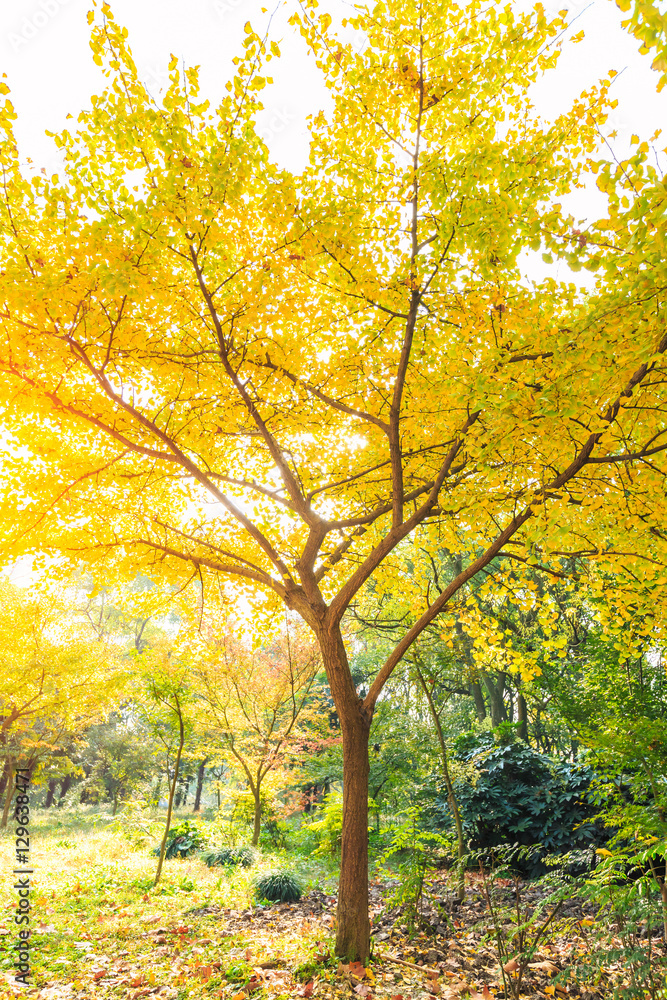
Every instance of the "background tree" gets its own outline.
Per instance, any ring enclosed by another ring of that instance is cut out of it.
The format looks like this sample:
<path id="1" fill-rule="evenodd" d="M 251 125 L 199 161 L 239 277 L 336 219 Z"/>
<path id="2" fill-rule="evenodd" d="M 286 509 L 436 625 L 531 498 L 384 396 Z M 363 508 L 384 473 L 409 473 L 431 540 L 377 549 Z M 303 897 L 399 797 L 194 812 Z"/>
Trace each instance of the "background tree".
<path id="1" fill-rule="evenodd" d="M 228 576 L 299 613 L 317 637 L 341 727 L 344 757 L 344 815 L 336 949 L 342 955 L 368 955 L 367 874 L 368 737 L 378 695 L 411 644 L 459 591 L 512 542 L 523 555 L 539 544 L 546 558 L 580 530 L 606 549 L 604 509 L 629 496 L 624 533 L 639 523 L 635 555 L 663 562 L 665 503 L 662 491 L 664 328 L 657 303 L 665 276 L 654 238 L 664 193 L 642 146 L 626 166 L 595 161 L 608 108 L 608 80 L 590 90 L 550 126 L 535 120 L 529 85 L 555 62 L 564 19 L 473 2 L 463 10 L 431 0 L 393 0 L 349 22 L 369 43 L 362 53 L 335 38 L 330 19 L 307 1 L 298 24 L 331 92 L 334 110 L 311 123 L 311 164 L 298 178 L 273 166 L 253 125 L 271 49 L 250 29 L 228 95 L 214 112 L 198 96 L 197 73 L 170 64 L 170 86 L 159 105 L 141 84 L 123 32 L 105 4 L 92 35 L 94 56 L 112 83 L 57 141 L 66 161 L 63 176 L 26 180 L 21 173 L 8 98 L 0 111 L 4 181 L 0 211 L 4 266 L 0 287 L 5 334 L 0 360 L 8 421 L 3 531 L 11 553 L 54 550 L 94 564 L 103 554 L 127 577 L 158 559 L 167 583 L 211 575 Z M 342 625 L 351 603 L 372 577 L 392 573 L 392 553 L 407 539 L 457 552 L 463 536 L 466 556 L 456 577 L 430 602 L 385 660 L 362 700 L 352 679 Z M 588 294 L 552 280 L 533 287 L 521 276 L 519 253 L 544 249 L 572 267 L 598 271 L 597 287 Z M 582 232 L 559 206 L 580 182 L 588 162 L 610 199 L 610 215 Z"/>
<path id="2" fill-rule="evenodd" d="M 252 844 L 258 844 L 261 829 L 263 784 L 269 773 L 288 764 L 303 736 L 304 726 L 318 714 L 318 700 L 314 695 L 313 686 L 320 664 L 317 648 L 301 629 L 289 626 L 270 643 L 255 650 L 243 636 L 241 623 L 225 617 L 220 611 L 210 617 L 210 609 L 199 630 L 199 655 L 197 665 L 197 676 L 208 724 L 216 736 L 230 766 L 240 771 L 247 781 L 254 803 Z"/>
<path id="3" fill-rule="evenodd" d="M 189 666 L 184 652 L 163 641 L 160 648 L 155 647 L 143 654 L 142 665 L 145 672 L 143 677 L 148 697 L 143 706 L 144 723 L 163 749 L 168 785 L 167 812 L 154 884 L 157 885 L 160 879 L 166 851 L 182 757 L 187 737 L 191 731 L 192 724 L 187 712 L 193 696 L 188 681 Z"/>
<path id="4" fill-rule="evenodd" d="M 5 802 L 0 825 L 5 828 L 13 793 L 14 769 L 20 758 L 22 766 L 34 768 L 39 761 L 70 742 L 94 720 L 104 713 L 114 689 L 113 674 L 119 672 L 113 649 L 91 638 L 90 631 L 67 599 L 45 590 L 22 589 L 6 581 L 0 583 L 0 743 L 5 782 Z"/>

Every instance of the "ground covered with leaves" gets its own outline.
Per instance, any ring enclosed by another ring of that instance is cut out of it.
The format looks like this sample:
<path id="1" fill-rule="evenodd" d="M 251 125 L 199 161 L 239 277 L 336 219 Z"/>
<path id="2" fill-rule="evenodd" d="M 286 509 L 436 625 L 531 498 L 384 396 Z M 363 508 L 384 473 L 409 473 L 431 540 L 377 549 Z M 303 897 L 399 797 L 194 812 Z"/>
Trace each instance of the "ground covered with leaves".
<path id="1" fill-rule="evenodd" d="M 0 920 L 0 943 L 4 944 L 0 996 L 28 995 L 48 1000 L 89 997 L 135 999 L 152 996 L 181 1000 L 192 997 L 236 1000 L 301 997 L 408 1000 L 437 996 L 472 1000 L 514 997 L 521 973 L 520 996 L 528 998 L 573 997 L 589 1000 L 613 996 L 613 983 L 624 975 L 620 964 L 602 968 L 593 984 L 567 977 L 595 944 L 591 936 L 598 916 L 594 905 L 569 899 L 550 922 L 522 971 L 503 950 L 518 922 L 537 914 L 542 922 L 551 915 L 544 888 L 528 883 L 503 880 L 493 886 L 494 921 L 489 906 L 489 886 L 477 872 L 468 873 L 466 899 L 459 905 L 448 873 L 439 871 L 427 884 L 418 908 L 396 904 L 395 884 L 372 883 L 373 957 L 367 967 L 339 962 L 332 956 L 336 901 L 335 859 L 264 853 L 254 867 L 267 870 L 291 862 L 304 886 L 304 896 L 296 903 L 271 904 L 253 899 L 253 871 L 241 868 L 208 868 L 198 856 L 169 861 L 161 885 L 153 887 L 155 860 L 144 845 L 134 845 L 120 826 L 70 830 L 64 820 L 59 828 L 35 837 L 31 952 L 32 986 L 16 987 L 11 969 L 15 900 L 9 891 Z M 3 871 L 10 871 L 10 843 L 2 842 Z"/>

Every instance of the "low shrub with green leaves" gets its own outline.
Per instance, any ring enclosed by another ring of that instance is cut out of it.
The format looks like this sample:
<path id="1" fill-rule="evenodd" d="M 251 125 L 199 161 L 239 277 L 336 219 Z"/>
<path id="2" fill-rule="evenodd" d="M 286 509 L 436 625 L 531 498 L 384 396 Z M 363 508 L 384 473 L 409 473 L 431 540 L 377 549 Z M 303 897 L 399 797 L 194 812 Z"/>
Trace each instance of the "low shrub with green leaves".
<path id="1" fill-rule="evenodd" d="M 203 833 L 195 823 L 187 819 L 169 831 L 164 859 L 171 859 L 175 857 L 185 858 L 203 847 L 206 843 L 206 839 Z M 158 846 L 151 853 L 157 857 L 161 851 Z"/>
<path id="2" fill-rule="evenodd" d="M 264 899 L 274 902 L 296 902 L 302 897 L 302 888 L 299 880 L 295 874 L 288 870 L 277 870 L 259 875 L 254 882 L 255 895 L 259 899 Z"/>
<path id="3" fill-rule="evenodd" d="M 257 855 L 255 850 L 249 846 L 242 846 L 234 848 L 223 848 L 206 850 L 201 854 L 201 858 L 209 868 L 217 866 L 240 866 L 244 868 L 249 868 L 255 862 Z"/>

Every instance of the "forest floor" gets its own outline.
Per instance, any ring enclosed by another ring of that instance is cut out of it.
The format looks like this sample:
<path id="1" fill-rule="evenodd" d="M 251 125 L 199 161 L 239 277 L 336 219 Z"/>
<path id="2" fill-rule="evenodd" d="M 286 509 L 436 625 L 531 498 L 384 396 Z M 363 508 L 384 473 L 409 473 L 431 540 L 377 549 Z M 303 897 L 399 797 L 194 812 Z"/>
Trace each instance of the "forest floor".
<path id="1" fill-rule="evenodd" d="M 481 876 L 468 872 L 466 901 L 458 906 L 445 873 L 436 873 L 429 881 L 420 910 L 418 931 L 411 927 L 406 913 L 387 902 L 387 885 L 371 883 L 371 915 L 373 923 L 373 958 L 367 967 L 343 964 L 332 958 L 336 900 L 335 864 L 331 860 L 303 857 L 287 859 L 307 887 L 299 903 L 256 906 L 252 897 L 252 875 L 244 870 L 208 869 L 197 857 L 166 862 L 162 883 L 153 888 L 155 860 L 144 845 L 136 846 L 121 829 L 105 824 L 78 825 L 62 815 L 57 825 L 37 819 L 32 851 L 31 979 L 28 988 L 14 983 L 15 901 L 10 874 L 4 881 L 0 928 L 0 997 L 28 996 L 48 1000 L 97 997 L 136 1000 L 141 997 L 282 1000 L 294 997 L 407 1000 L 439 996 L 448 1000 L 509 1000 L 518 974 L 506 955 L 499 960 L 497 939 L 490 933 L 489 914 Z M 613 997 L 612 981 L 623 973 L 619 967 L 604 970 L 594 987 L 562 978 L 592 946 L 589 935 L 595 923 L 595 908 L 571 899 L 544 934 L 523 975 L 520 996 L 532 1000 L 555 997 L 595 1000 Z M 542 889 L 521 883 L 521 905 L 532 910 L 540 906 Z M 507 928 L 516 887 L 508 882 L 496 888 L 508 903 L 498 926 Z M 2 871 L 11 873 L 14 866 L 9 839 L 3 838 L 0 847 Z M 263 856 L 261 865 L 286 864 L 285 853 Z"/>

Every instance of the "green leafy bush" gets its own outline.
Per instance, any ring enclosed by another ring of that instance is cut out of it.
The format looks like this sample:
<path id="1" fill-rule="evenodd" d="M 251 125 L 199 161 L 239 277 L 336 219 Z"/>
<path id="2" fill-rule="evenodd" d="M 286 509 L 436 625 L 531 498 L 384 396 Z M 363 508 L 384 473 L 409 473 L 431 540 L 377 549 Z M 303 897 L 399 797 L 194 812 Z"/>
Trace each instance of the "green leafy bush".
<path id="1" fill-rule="evenodd" d="M 254 886 L 256 898 L 266 899 L 272 902 L 294 902 L 300 900 L 302 893 L 302 888 L 296 875 L 288 870 L 278 870 L 262 874 L 255 879 Z"/>
<path id="2" fill-rule="evenodd" d="M 250 868 L 256 859 L 256 852 L 252 847 L 246 846 L 241 846 L 234 848 L 228 848 L 212 849 L 205 851 L 201 854 L 201 858 L 209 868 L 216 866 L 240 866 L 244 868 Z"/>
<path id="3" fill-rule="evenodd" d="M 206 838 L 196 824 L 189 820 L 184 820 L 183 822 L 169 831 L 164 859 L 171 859 L 175 857 L 184 858 L 205 846 Z M 157 857 L 161 851 L 158 846 L 151 853 Z"/>
<path id="4" fill-rule="evenodd" d="M 589 862 L 595 847 L 608 841 L 609 833 L 596 818 L 601 804 L 591 788 L 596 773 L 586 765 L 554 760 L 534 750 L 521 740 L 501 734 L 499 739 L 491 733 L 467 734 L 456 742 L 456 757 L 476 768 L 476 780 L 458 780 L 455 786 L 466 838 L 474 850 L 514 844 L 525 846 L 540 844 L 545 854 L 561 854 L 575 850 L 588 851 Z M 446 798 L 442 796 L 435 805 L 443 821 L 450 819 Z M 536 856 L 530 875 L 543 871 L 540 859 Z"/>
<path id="5" fill-rule="evenodd" d="M 322 818 L 304 824 L 304 828 L 310 835 L 315 834 L 317 845 L 313 853 L 318 854 L 330 853 L 335 855 L 340 849 L 342 838 L 343 812 L 342 794 L 336 791 L 326 796 L 320 814 Z"/>

